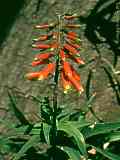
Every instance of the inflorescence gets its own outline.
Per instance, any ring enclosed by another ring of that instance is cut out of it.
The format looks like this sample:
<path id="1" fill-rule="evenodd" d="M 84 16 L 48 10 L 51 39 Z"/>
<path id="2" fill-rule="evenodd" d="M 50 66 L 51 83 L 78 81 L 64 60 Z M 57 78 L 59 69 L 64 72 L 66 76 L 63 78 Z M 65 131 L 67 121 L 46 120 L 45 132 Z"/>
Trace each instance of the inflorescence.
<path id="1" fill-rule="evenodd" d="M 79 28 L 80 26 L 79 24 L 75 24 L 74 25 L 73 20 L 79 17 L 75 14 L 73 15 L 64 15 L 59 22 L 55 23 L 46 24 L 40 25 L 36 25 L 35 28 L 37 29 L 46 30 L 46 34 L 42 34 L 37 38 L 33 39 L 33 43 L 32 45 L 33 49 L 40 51 L 38 52 L 40 53 L 36 54 L 34 59 L 31 65 L 34 67 L 40 65 L 46 65 L 44 68 L 39 71 L 35 72 L 31 72 L 27 74 L 26 75 L 27 79 L 31 80 L 35 79 L 38 80 L 42 80 L 47 78 L 49 74 L 54 74 L 54 73 L 56 69 L 56 58 L 59 58 L 59 70 L 60 76 L 59 80 L 60 80 L 65 93 L 67 93 L 72 87 L 72 86 L 80 93 L 82 93 L 84 89 L 83 88 L 80 81 L 80 76 L 74 68 L 70 62 L 70 60 L 74 61 L 76 63 L 81 65 L 85 63 L 84 62 L 80 57 L 80 41 L 81 41 L 77 33 L 72 30 Z M 58 31 L 56 31 L 56 30 L 58 26 Z M 42 43 L 45 42 L 47 43 Z"/>

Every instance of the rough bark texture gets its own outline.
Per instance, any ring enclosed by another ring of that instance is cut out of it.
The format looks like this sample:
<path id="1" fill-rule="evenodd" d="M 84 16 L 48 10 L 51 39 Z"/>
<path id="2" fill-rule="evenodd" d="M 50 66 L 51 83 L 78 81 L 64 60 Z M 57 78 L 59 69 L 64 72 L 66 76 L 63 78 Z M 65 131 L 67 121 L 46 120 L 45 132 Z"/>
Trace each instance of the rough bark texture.
<path id="1" fill-rule="evenodd" d="M 34 56 L 31 48 L 32 38 L 39 34 L 32 28 L 36 24 L 46 22 L 50 22 L 55 19 L 56 13 L 63 13 L 67 11 L 71 10 L 78 13 L 82 16 L 88 16 L 91 10 L 95 6 L 96 2 L 95 0 L 42 0 L 38 1 L 32 0 L 27 0 L 21 7 L 20 11 L 15 18 L 11 20 L 11 25 L 9 25 L 9 32 L 7 32 L 6 39 L 3 40 L 0 51 L 0 108 L 4 108 L 2 109 L 0 111 L 0 115 L 5 116 L 6 112 L 3 109 L 8 107 L 8 102 L 9 102 L 7 94 L 7 90 L 6 86 L 10 87 L 15 89 L 18 101 L 18 106 L 26 113 L 28 113 L 28 116 L 31 120 L 37 117 L 33 114 L 39 109 L 35 106 L 38 105 L 30 99 L 23 97 L 28 95 L 39 96 L 44 96 L 48 94 L 51 95 L 52 93 L 52 87 L 50 83 L 47 79 L 43 82 L 31 82 L 25 79 L 24 76 L 28 71 L 32 70 L 30 64 Z M 85 86 L 89 69 L 95 67 L 94 72 L 95 72 L 94 77 L 92 90 L 97 93 L 96 99 L 93 105 L 97 114 L 101 117 L 106 120 L 118 120 L 120 115 L 120 108 L 117 103 L 113 92 L 111 88 L 107 86 L 108 82 L 108 78 L 107 77 L 101 68 L 99 64 L 94 64 L 79 70 L 81 74 L 81 78 L 84 85 Z M 86 26 L 85 24 L 81 24 L 80 33 L 81 38 L 83 42 L 82 41 L 81 57 L 86 60 L 97 55 L 97 53 L 93 45 L 84 35 L 84 31 Z M 61 92 L 60 95 L 60 102 L 59 100 L 60 105 L 64 105 L 68 107 L 80 108 L 81 104 L 83 104 L 85 99 L 85 93 L 79 97 L 74 91 L 65 97 Z M 101 44 L 100 49 L 101 53 L 111 61 L 113 58 L 113 53 L 106 44 Z M 37 18 L 33 18 L 35 13 L 37 13 Z M 10 7 L 9 9 L 9 15 L 11 12 Z M 24 95 L 24 96 L 20 93 L 21 91 Z M 4 27 L 1 28 L 4 30 Z"/>

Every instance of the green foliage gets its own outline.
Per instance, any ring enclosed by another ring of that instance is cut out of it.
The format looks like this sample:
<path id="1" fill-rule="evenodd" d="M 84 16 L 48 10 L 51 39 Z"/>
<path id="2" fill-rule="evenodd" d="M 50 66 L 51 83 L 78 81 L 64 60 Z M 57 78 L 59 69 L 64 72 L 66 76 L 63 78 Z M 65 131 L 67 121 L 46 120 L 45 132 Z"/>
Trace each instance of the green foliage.
<path id="1" fill-rule="evenodd" d="M 78 148 L 82 155 L 86 155 L 86 146 L 85 141 L 83 136 L 79 130 L 80 129 L 77 129 L 75 125 L 72 125 L 75 123 L 65 122 L 60 122 L 58 125 L 58 130 L 61 130 L 65 132 L 66 134 L 67 132 L 68 137 L 73 137 L 74 139 L 75 144 L 79 147 Z"/>
<path id="2" fill-rule="evenodd" d="M 69 147 L 61 147 L 62 150 L 67 153 L 70 159 L 73 160 L 80 160 L 81 157 L 82 159 L 82 157 L 79 151 Z"/>
<path id="3" fill-rule="evenodd" d="M 48 160 L 52 158 L 54 160 L 53 152 L 56 156 L 64 157 L 63 160 L 80 160 L 78 159 L 85 160 L 89 159 L 92 160 L 104 159 L 106 158 L 112 160 L 120 160 L 120 152 L 116 153 L 117 147 L 120 142 L 120 122 L 110 122 L 112 123 L 104 122 L 90 122 L 85 119 L 85 114 L 79 111 L 68 110 L 67 108 L 58 108 L 57 116 L 56 121 L 57 134 L 55 139 L 56 145 L 56 153 L 52 145 L 52 118 L 54 113 L 50 105 L 48 97 L 46 97 L 40 102 L 41 108 L 41 118 L 39 122 L 32 124 L 27 120 L 23 114 L 17 107 L 15 100 L 15 96 L 9 93 L 10 100 L 11 106 L 16 116 L 20 122 L 20 125 L 16 120 L 16 124 L 6 120 L 0 120 L 0 124 L 4 125 L 8 131 L 4 135 L 0 137 L 0 153 L 3 155 L 7 154 L 11 154 L 13 160 L 30 159 L 28 155 L 32 155 L 32 157 L 36 157 L 36 159 L 44 159 Z M 88 106 L 93 102 L 91 100 L 85 104 Z M 95 154 L 88 152 L 94 148 Z M 22 121 L 21 119 L 22 116 Z"/>
<path id="4" fill-rule="evenodd" d="M 32 147 L 37 144 L 40 140 L 40 136 L 38 135 L 35 135 L 31 136 L 28 140 L 21 148 L 18 153 L 14 156 L 13 160 L 18 160 L 22 157 L 24 157 L 24 154 Z"/>

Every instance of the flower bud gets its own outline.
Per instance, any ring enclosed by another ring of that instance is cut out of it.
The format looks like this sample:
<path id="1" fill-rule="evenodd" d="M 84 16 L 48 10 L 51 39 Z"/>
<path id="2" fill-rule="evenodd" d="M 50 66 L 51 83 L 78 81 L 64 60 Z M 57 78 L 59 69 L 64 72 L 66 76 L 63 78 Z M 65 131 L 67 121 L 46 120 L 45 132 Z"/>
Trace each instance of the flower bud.
<path id="1" fill-rule="evenodd" d="M 77 54 L 78 52 L 75 48 L 70 45 L 66 43 L 64 46 L 65 50 L 66 49 L 73 54 Z"/>
<path id="2" fill-rule="evenodd" d="M 34 27 L 37 29 L 47 29 L 51 27 L 54 27 L 55 25 L 56 24 L 53 23 L 49 24 L 37 25 Z"/>
<path id="3" fill-rule="evenodd" d="M 65 14 L 64 19 L 69 20 L 80 17 L 76 14 L 72 14 L 74 15 L 66 15 Z"/>
<path id="4" fill-rule="evenodd" d="M 50 47 L 50 45 L 46 44 L 33 44 L 32 47 L 38 49 L 49 49 Z"/>
<path id="5" fill-rule="evenodd" d="M 80 28 L 80 25 L 78 24 L 68 24 L 66 25 L 65 26 L 65 27 L 70 28 Z"/>

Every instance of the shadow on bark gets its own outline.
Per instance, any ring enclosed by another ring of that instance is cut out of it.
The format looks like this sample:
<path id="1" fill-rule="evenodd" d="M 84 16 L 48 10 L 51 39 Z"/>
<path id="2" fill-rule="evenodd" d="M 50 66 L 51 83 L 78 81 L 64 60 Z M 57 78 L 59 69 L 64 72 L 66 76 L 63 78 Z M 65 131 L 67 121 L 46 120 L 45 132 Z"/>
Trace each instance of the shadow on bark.
<path id="1" fill-rule="evenodd" d="M 19 12 L 24 6 L 25 2 L 25 0 L 4 0 L 0 1 L 0 46 L 3 43 L 7 36 L 12 26 L 12 25 L 16 19 Z"/>
<path id="2" fill-rule="evenodd" d="M 111 50 L 114 52 L 114 63 L 113 61 L 114 66 L 116 66 L 118 57 L 120 51 L 119 44 L 119 36 L 120 36 L 117 30 L 118 29 L 117 27 L 119 22 L 115 21 L 112 21 L 112 19 L 114 15 L 118 10 L 119 6 L 119 2 L 116 0 L 115 1 L 111 0 L 99 0 L 99 1 L 91 11 L 91 13 L 86 17 L 84 17 L 80 16 L 80 22 L 86 24 L 85 35 L 90 42 L 91 42 L 96 48 L 98 44 L 105 43 L 109 45 Z"/>

